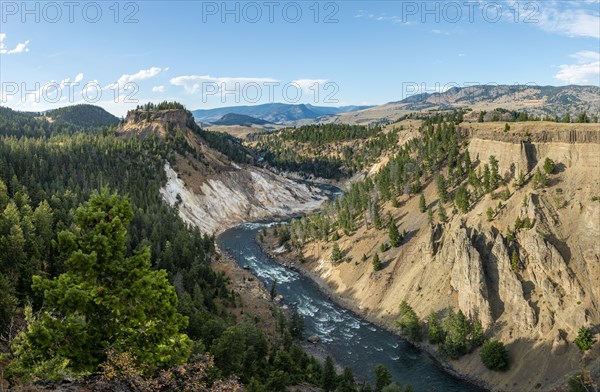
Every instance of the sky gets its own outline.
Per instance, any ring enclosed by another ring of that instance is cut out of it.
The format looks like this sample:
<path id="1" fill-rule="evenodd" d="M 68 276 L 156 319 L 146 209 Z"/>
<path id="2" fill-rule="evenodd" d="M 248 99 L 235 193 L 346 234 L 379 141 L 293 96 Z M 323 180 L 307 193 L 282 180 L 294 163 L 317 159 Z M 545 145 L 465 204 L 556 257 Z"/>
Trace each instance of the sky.
<path id="1" fill-rule="evenodd" d="M 191 110 L 274 102 L 305 103 L 322 106 L 373 105 L 400 100 L 419 92 L 432 92 L 475 84 L 600 85 L 600 0 L 544 1 L 497 0 L 493 1 L 231 1 L 10 1 L 0 0 L 0 105 L 19 110 L 38 111 L 79 103 L 96 104 L 119 116 L 138 105 L 149 101 L 178 100 Z"/>

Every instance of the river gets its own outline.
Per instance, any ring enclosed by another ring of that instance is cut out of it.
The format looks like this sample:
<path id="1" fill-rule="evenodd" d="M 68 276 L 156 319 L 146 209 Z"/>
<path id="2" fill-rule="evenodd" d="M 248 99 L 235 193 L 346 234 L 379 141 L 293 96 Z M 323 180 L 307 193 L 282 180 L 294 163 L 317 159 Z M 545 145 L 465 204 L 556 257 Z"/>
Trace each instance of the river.
<path id="1" fill-rule="evenodd" d="M 265 254 L 255 240 L 258 232 L 272 224 L 266 223 L 247 223 L 225 231 L 216 239 L 220 248 L 230 254 L 240 266 L 246 267 L 268 287 L 275 278 L 278 283 L 277 290 L 284 298 L 284 304 L 296 305 L 299 312 L 305 318 L 305 336 L 315 335 L 320 337 L 323 346 L 339 365 L 351 367 L 358 379 L 373 381 L 373 368 L 380 363 L 384 365 L 392 372 L 395 381 L 412 384 L 416 391 L 475 392 L 481 390 L 446 373 L 431 356 L 409 344 L 397 336 L 371 323 L 359 318 L 349 311 L 335 304 L 308 278 L 295 271 L 278 264 Z"/>

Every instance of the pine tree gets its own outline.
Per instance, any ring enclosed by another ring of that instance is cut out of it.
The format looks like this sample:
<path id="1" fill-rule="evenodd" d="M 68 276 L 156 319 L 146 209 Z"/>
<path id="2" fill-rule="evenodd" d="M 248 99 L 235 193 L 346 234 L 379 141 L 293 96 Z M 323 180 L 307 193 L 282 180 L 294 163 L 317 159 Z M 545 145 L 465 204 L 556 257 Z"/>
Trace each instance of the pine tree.
<path id="1" fill-rule="evenodd" d="M 127 352 L 137 357 L 139 363 L 150 366 L 165 367 L 184 362 L 189 354 L 192 341 L 181 331 L 187 326 L 188 320 L 177 312 L 177 296 L 174 288 L 168 283 L 166 271 L 151 269 L 150 250 L 146 245 L 137 250 L 133 256 L 125 257 L 127 228 L 133 216 L 129 201 L 105 190 L 100 193 L 94 193 L 86 204 L 77 210 L 74 231 L 62 231 L 58 236 L 58 248 L 65 257 L 65 272 L 53 280 L 34 275 L 33 286 L 36 292 L 44 295 L 44 310 L 36 318 L 29 307 L 26 311 L 28 327 L 13 346 L 17 357 L 10 364 L 15 374 L 25 370 L 41 378 L 52 378 L 60 374 L 79 375 L 96 371 L 109 348 L 122 353 Z"/>
<path id="2" fill-rule="evenodd" d="M 332 248 L 331 261 L 335 263 L 339 262 L 342 258 L 342 254 L 338 244 L 336 243 L 335 243 Z"/>
<path id="3" fill-rule="evenodd" d="M 484 189 L 487 193 L 491 192 L 492 188 L 491 187 L 491 180 L 490 169 L 488 164 L 484 165 L 483 179 L 482 181 Z"/>
<path id="4" fill-rule="evenodd" d="M 499 174 L 499 171 L 498 162 L 495 157 L 493 155 L 489 157 L 490 167 L 490 191 L 492 191 L 498 188 L 501 178 Z"/>
<path id="5" fill-rule="evenodd" d="M 392 375 L 390 371 L 382 364 L 377 364 L 374 369 L 375 377 L 375 392 L 381 392 L 384 388 L 392 383 Z"/>
<path id="6" fill-rule="evenodd" d="M 493 220 L 494 216 L 494 211 L 492 207 L 488 207 L 487 211 L 486 212 L 488 222 L 491 222 Z"/>
<path id="7" fill-rule="evenodd" d="M 419 200 L 419 209 L 421 213 L 425 213 L 427 210 L 427 205 L 426 200 L 423 193 L 421 193 Z"/>
<path id="8" fill-rule="evenodd" d="M 277 295 L 277 280 L 275 279 L 273 279 L 271 285 L 270 292 L 270 296 L 273 301 Z"/>
<path id="9" fill-rule="evenodd" d="M 390 243 L 392 247 L 399 247 L 401 243 L 401 237 L 395 222 L 392 218 L 388 226 L 388 234 L 390 239 Z"/>
<path id="10" fill-rule="evenodd" d="M 438 217 L 441 223 L 446 223 L 448 220 L 445 209 L 444 209 L 443 205 L 440 204 L 439 208 L 438 209 Z"/>
<path id="11" fill-rule="evenodd" d="M 470 201 L 470 196 L 468 191 L 464 185 L 462 185 L 456 190 L 455 197 L 455 203 L 457 207 L 461 212 L 466 213 L 469 211 Z"/>
<path id="12" fill-rule="evenodd" d="M 443 174 L 440 174 L 437 179 L 437 183 L 438 195 L 442 204 L 449 200 L 449 196 L 446 182 L 445 178 Z"/>
<path id="13" fill-rule="evenodd" d="M 337 376 L 334 365 L 333 360 L 331 356 L 327 356 L 324 364 L 322 376 L 321 383 L 322 388 L 326 391 L 331 391 L 335 390 L 336 386 L 336 378 Z"/>
<path id="14" fill-rule="evenodd" d="M 432 311 L 428 318 L 428 339 L 431 344 L 437 344 L 443 342 L 445 337 L 443 329 L 439 320 L 436 314 Z"/>
<path id="15" fill-rule="evenodd" d="M 427 212 L 428 223 L 431 225 L 433 225 L 433 211 L 431 207 L 428 207 Z"/>
<path id="16" fill-rule="evenodd" d="M 397 324 L 403 333 L 407 334 L 408 338 L 413 341 L 417 341 L 421 340 L 421 328 L 418 317 L 410 305 L 404 300 L 400 305 L 399 317 L 397 321 Z"/>
<path id="17" fill-rule="evenodd" d="M 382 268 L 380 260 L 378 253 L 375 253 L 374 257 L 372 262 L 374 271 L 378 271 Z"/>
<path id="18" fill-rule="evenodd" d="M 545 187 L 547 183 L 547 179 L 545 174 L 541 172 L 539 167 L 533 177 L 533 185 L 534 189 L 537 189 Z"/>

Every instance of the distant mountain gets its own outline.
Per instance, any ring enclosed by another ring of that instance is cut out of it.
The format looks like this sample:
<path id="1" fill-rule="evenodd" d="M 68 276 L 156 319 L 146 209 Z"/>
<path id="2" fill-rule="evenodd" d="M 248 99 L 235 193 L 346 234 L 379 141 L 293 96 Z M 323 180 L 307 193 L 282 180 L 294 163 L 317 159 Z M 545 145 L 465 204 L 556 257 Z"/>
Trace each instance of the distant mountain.
<path id="1" fill-rule="evenodd" d="M 308 104 L 298 104 L 270 103 L 260 105 L 227 107 L 211 109 L 204 109 L 196 110 L 192 112 L 197 121 L 213 123 L 220 120 L 224 115 L 232 113 L 240 115 L 245 115 L 264 120 L 269 122 L 276 123 L 306 119 L 312 119 L 327 115 L 332 115 L 369 108 L 369 106 L 351 106 L 335 107 L 315 106 Z"/>
<path id="2" fill-rule="evenodd" d="M 52 110 L 45 113 L 46 117 L 50 118 L 54 121 L 63 121 L 79 127 L 89 128 L 103 126 L 110 126 L 119 124 L 120 119 L 100 107 L 87 104 L 83 104 L 79 105 L 74 105 Z"/>
<path id="3" fill-rule="evenodd" d="M 574 114 L 584 111 L 596 114 L 600 108 L 600 86 L 541 86 L 519 85 L 480 85 L 461 88 L 455 87 L 441 93 L 425 93 L 412 96 L 397 102 L 393 102 L 389 104 L 403 105 L 403 110 L 420 110 L 434 108 L 450 108 L 465 107 L 480 108 L 484 110 L 497 108 L 516 109 L 526 110 L 535 114 L 547 114 L 562 115 L 567 113 Z"/>
<path id="4" fill-rule="evenodd" d="M 254 117 L 246 115 L 234 113 L 228 113 L 212 124 L 217 125 L 227 125 L 225 126 L 234 125 L 248 126 L 257 125 L 261 125 L 272 124 L 268 121 L 264 120 Z"/>
<path id="5" fill-rule="evenodd" d="M 543 116 L 548 115 L 561 117 L 567 114 L 574 116 L 584 112 L 591 116 L 600 112 L 600 86 L 542 86 L 520 85 L 480 85 L 460 88 L 456 87 L 440 93 L 424 93 L 411 96 L 399 101 L 391 102 L 382 105 L 369 108 L 358 112 L 344 113 L 326 118 L 328 122 L 359 124 L 367 124 L 398 119 L 409 112 L 463 108 L 469 108 L 475 111 L 492 111 L 498 108 L 520 111 L 524 111 L 537 116 Z"/>

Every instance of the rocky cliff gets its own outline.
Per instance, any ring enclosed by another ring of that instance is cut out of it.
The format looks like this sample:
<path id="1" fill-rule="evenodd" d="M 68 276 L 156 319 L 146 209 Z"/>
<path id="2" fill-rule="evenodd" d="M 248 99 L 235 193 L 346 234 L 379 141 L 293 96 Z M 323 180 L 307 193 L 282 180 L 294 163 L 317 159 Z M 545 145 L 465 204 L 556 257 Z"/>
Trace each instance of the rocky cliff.
<path id="1" fill-rule="evenodd" d="M 328 198 L 328 194 L 321 189 L 288 179 L 249 164 L 236 164 L 210 146 L 195 129 L 194 119 L 189 111 L 179 109 L 152 111 L 138 110 L 130 111 L 124 121 L 117 130 L 117 135 L 124 138 L 156 136 L 161 139 L 169 137 L 182 137 L 189 147 L 185 152 L 180 149 L 172 154 L 171 162 L 166 162 L 164 168 L 167 180 L 161 192 L 164 199 L 169 205 L 177 207 L 180 215 L 186 222 L 198 227 L 205 233 L 214 234 L 241 222 L 276 216 L 288 216 L 317 209 Z"/>
<path id="2" fill-rule="evenodd" d="M 331 243 L 313 242 L 304 247 L 304 263 L 296 263 L 297 267 L 314 274 L 344 303 L 369 318 L 393 329 L 400 301 L 407 301 L 423 321 L 431 311 L 443 313 L 449 307 L 460 309 L 470 318 L 480 320 L 486 330 L 486 334 L 505 343 L 511 355 L 512 365 L 507 372 L 489 372 L 482 365 L 477 351 L 451 363 L 459 371 L 484 381 L 494 390 L 549 390 L 565 381 L 565 377 L 583 367 L 600 376 L 600 344 L 583 356 L 573 342 L 580 326 L 590 327 L 598 335 L 600 319 L 600 203 L 595 196 L 600 195 L 600 129 L 585 126 L 579 129 L 535 130 L 524 140 L 524 134 L 474 130 L 468 131 L 468 148 L 473 161 L 486 162 L 490 155 L 495 155 L 499 162 L 500 173 L 510 185 L 510 195 L 506 201 L 499 198 L 500 189 L 495 197 L 485 196 L 476 201 L 467 214 L 455 213 L 446 224 L 430 227 L 425 214 L 419 212 L 418 197 L 401 196 L 399 209 L 385 205 L 381 216 L 391 213 L 400 228 L 410 234 L 402 246 L 380 253 L 380 244 L 388 241 L 387 232 L 361 226 L 352 236 L 343 236 L 337 243 L 350 263 L 331 262 Z M 557 163 L 556 173 L 549 175 L 547 187 L 534 189 L 531 177 L 547 156 Z M 379 251 L 384 269 L 375 272 L 371 264 L 357 261 Z M 438 204 L 435 184 L 430 183 L 423 189 L 426 200 Z M 512 185 L 519 171 L 526 175 L 526 184 L 518 189 Z M 515 229 L 515 222 L 527 219 L 533 227 Z M 487 220 L 486 212 L 491 207 L 495 212 L 492 222 Z"/>

